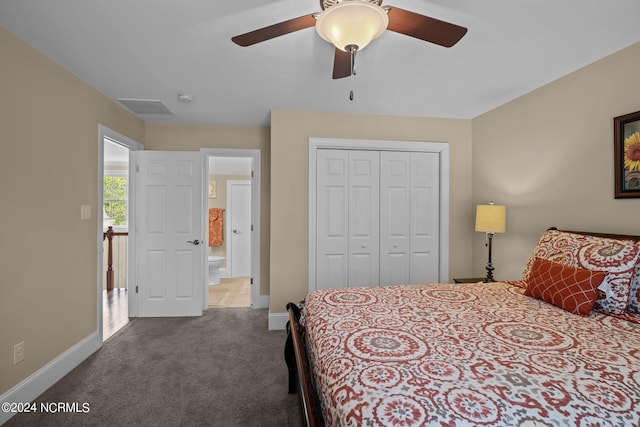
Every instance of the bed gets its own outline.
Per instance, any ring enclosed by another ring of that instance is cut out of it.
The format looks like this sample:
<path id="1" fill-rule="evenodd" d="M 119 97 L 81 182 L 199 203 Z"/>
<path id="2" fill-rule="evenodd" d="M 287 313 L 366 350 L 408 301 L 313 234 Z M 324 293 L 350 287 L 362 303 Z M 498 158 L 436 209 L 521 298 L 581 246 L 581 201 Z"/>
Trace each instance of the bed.
<path id="1" fill-rule="evenodd" d="M 302 304 L 287 304 L 290 319 L 285 353 L 290 375 L 289 392 L 299 391 L 302 424 L 312 426 L 586 426 L 640 426 L 640 243 L 640 237 L 567 231 L 550 229 L 542 235 L 519 280 L 489 283 L 437 284 L 331 289 L 310 293 Z"/>

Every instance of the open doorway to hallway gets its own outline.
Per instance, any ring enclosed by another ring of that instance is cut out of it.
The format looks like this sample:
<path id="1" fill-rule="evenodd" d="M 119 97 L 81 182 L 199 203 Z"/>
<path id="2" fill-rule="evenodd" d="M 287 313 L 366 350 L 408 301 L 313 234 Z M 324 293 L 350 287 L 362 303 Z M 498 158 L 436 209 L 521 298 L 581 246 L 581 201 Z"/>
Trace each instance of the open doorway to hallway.
<path id="1" fill-rule="evenodd" d="M 136 293 L 130 287 L 136 274 L 135 259 L 136 238 L 134 233 L 129 234 L 129 226 L 135 217 L 135 175 L 136 151 L 144 149 L 141 144 L 125 136 L 102 125 L 98 125 L 98 170 L 97 203 L 97 243 L 99 248 L 97 256 L 97 331 L 104 341 L 128 322 L 130 317 L 138 316 Z M 111 245 L 111 255 L 108 254 Z"/>
<path id="2" fill-rule="evenodd" d="M 128 311 L 128 290 L 129 212 L 130 201 L 129 194 L 130 181 L 129 176 L 129 149 L 115 140 L 105 136 L 103 148 L 103 190 L 102 194 L 103 216 L 102 224 L 103 232 L 103 259 L 102 314 L 103 340 L 107 339 L 129 322 Z"/>

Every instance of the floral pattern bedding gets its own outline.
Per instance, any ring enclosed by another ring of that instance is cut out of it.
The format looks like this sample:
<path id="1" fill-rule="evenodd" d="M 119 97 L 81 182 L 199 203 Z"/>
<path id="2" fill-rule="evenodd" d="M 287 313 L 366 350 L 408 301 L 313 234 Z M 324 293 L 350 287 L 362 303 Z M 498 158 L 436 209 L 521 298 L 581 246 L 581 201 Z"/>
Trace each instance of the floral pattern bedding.
<path id="1" fill-rule="evenodd" d="M 595 312 L 586 317 L 573 314 L 539 300 L 524 296 L 521 283 L 447 284 L 335 289 L 314 292 L 307 296 L 302 318 L 314 378 L 326 424 L 330 426 L 524 426 L 640 426 L 640 315 L 613 316 Z"/>

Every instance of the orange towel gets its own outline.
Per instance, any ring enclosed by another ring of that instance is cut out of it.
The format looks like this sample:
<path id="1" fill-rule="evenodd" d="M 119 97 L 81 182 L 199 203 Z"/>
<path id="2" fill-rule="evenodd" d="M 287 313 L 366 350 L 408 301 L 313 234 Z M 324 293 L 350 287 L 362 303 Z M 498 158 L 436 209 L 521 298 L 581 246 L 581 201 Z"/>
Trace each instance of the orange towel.
<path id="1" fill-rule="evenodd" d="M 223 221 L 224 209 L 220 208 L 209 208 L 209 246 L 212 247 L 218 246 L 222 246 L 223 240 Z"/>

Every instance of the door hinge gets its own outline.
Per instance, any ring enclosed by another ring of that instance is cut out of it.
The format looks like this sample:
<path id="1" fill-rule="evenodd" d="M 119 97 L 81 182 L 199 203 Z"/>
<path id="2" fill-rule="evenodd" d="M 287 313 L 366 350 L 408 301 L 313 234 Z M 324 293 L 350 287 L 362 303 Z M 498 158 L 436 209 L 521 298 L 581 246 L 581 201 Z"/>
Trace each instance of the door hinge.
<path id="1" fill-rule="evenodd" d="M 253 224 L 251 224 L 251 231 L 253 231 Z"/>
<path id="2" fill-rule="evenodd" d="M 136 173 L 139 173 L 139 164 L 136 164 L 135 171 L 136 169 Z"/>
<path id="3" fill-rule="evenodd" d="M 137 284 L 135 289 L 136 293 L 140 292 L 139 291 L 139 288 Z"/>
<path id="4" fill-rule="evenodd" d="M 253 278 L 250 278 L 250 283 L 252 286 L 253 282 Z"/>

